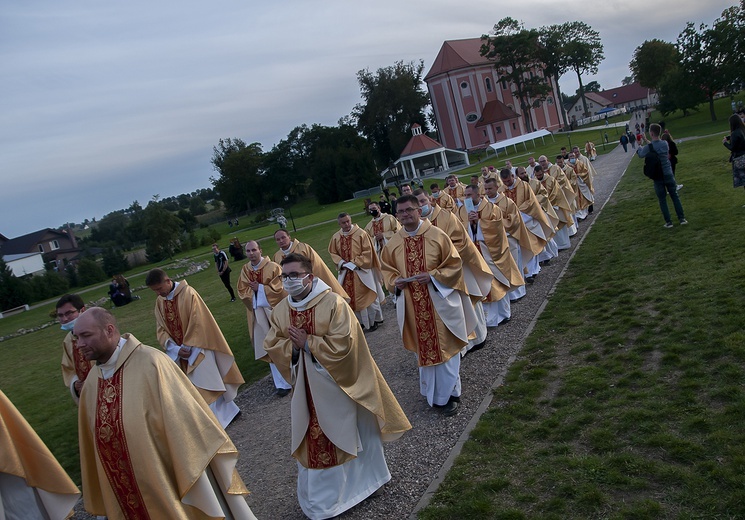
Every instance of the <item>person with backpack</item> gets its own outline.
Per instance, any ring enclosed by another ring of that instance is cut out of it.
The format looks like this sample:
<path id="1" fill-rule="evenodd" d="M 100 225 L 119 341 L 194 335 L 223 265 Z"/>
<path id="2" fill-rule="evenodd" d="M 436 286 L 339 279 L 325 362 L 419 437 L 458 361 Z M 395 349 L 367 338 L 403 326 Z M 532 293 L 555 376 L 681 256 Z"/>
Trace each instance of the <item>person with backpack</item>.
<path id="1" fill-rule="evenodd" d="M 667 142 L 660 139 L 661 127 L 657 124 L 652 124 L 648 126 L 651 141 L 643 140 L 646 144 L 637 148 L 637 155 L 645 159 L 644 168 L 644 174 L 654 181 L 654 187 L 665 222 L 664 227 L 670 229 L 673 225 L 667 202 L 667 194 L 672 200 L 676 214 L 681 225 L 689 224 L 684 216 L 684 211 L 677 192 L 677 184 L 669 157 L 669 147 Z"/>

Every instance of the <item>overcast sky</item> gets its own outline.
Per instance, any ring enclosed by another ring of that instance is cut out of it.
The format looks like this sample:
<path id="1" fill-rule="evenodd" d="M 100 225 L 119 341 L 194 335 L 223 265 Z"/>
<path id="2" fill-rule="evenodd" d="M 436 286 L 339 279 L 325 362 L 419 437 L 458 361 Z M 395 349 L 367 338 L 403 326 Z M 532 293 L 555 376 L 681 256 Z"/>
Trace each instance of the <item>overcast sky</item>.
<path id="1" fill-rule="evenodd" d="M 166 197 L 210 186 L 212 148 L 221 137 L 238 137 L 247 142 L 260 142 L 267 151 L 300 123 L 334 125 L 360 101 L 356 71 L 384 67 L 398 60 L 423 60 L 428 71 L 444 40 L 479 37 L 508 15 L 534 27 L 580 19 L 601 33 L 606 57 L 596 77 L 583 77 L 584 84 L 596 79 L 604 89 L 619 86 L 635 48 L 647 39 L 675 40 L 687 21 L 710 23 L 735 0 L 682 0 L 652 9 L 646 0 L 608 2 L 525 0 L 520 2 L 419 0 L 377 2 L 292 0 L 278 2 L 200 1 L 159 2 L 43 1 L 26 2 L 5 0 L 0 11 L 0 176 L 0 233 L 10 238 L 44 228 L 101 216 L 138 200 L 144 207 L 154 194 Z M 576 77 L 568 75 L 561 79 L 562 91 L 571 94 L 577 89 Z"/>

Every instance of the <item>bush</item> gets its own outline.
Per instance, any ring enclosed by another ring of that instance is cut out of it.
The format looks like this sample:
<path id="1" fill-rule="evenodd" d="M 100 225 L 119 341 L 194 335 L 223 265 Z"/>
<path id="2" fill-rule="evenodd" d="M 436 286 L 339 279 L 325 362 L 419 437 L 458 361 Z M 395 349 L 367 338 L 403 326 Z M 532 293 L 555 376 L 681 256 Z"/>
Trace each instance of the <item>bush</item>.
<path id="1" fill-rule="evenodd" d="M 32 277 L 29 281 L 29 287 L 31 295 L 31 301 L 42 301 L 68 292 L 70 286 L 67 278 L 65 275 L 52 271 L 46 271 L 43 275 Z"/>
<path id="2" fill-rule="evenodd" d="M 81 286 L 85 286 L 97 283 L 107 279 L 107 275 L 106 274 L 96 261 L 90 258 L 83 258 L 78 264 L 77 268 L 78 280 Z"/>
<path id="3" fill-rule="evenodd" d="M 216 242 L 220 239 L 222 235 L 221 234 L 216 228 L 212 227 L 208 229 L 208 234 L 212 241 L 212 242 Z"/>
<path id="4" fill-rule="evenodd" d="M 103 252 L 103 269 L 107 276 L 111 277 L 126 271 L 130 268 L 128 261 L 120 252 L 112 248 L 106 248 Z"/>

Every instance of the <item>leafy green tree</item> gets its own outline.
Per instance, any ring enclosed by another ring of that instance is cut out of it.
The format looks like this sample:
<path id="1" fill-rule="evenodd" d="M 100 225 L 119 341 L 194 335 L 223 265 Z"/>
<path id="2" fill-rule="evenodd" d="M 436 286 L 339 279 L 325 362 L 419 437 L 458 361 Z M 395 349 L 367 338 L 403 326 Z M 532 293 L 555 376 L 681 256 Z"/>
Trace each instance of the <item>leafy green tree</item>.
<path id="1" fill-rule="evenodd" d="M 310 155 L 311 140 L 308 136 L 309 126 L 303 125 L 294 128 L 287 137 L 279 142 L 268 152 L 264 156 L 264 165 L 267 181 L 264 185 L 264 191 L 268 202 L 273 204 L 284 203 L 284 197 L 288 196 L 292 202 L 304 194 L 306 190 L 306 185 L 309 178 L 307 167 Z"/>
<path id="2" fill-rule="evenodd" d="M 123 272 L 127 271 L 130 267 L 126 258 L 122 254 L 121 250 L 116 249 L 112 247 L 104 248 L 102 255 L 103 263 L 103 269 L 106 275 L 110 277 Z"/>
<path id="3" fill-rule="evenodd" d="M 165 209 L 155 199 L 148 204 L 144 211 L 144 217 L 145 231 L 147 236 L 146 243 L 146 254 L 150 262 L 157 262 L 167 258 L 172 258 L 175 253 L 179 251 L 183 222 L 177 217 Z"/>
<path id="4" fill-rule="evenodd" d="M 91 258 L 83 258 L 78 262 L 77 267 L 78 281 L 81 286 L 85 286 L 97 283 L 107 279 L 107 275 L 99 264 Z"/>
<path id="5" fill-rule="evenodd" d="M 40 276 L 34 276 L 28 281 L 32 296 L 32 301 L 40 301 L 64 294 L 69 290 L 69 283 L 66 276 L 56 272 L 48 271 Z"/>
<path id="6" fill-rule="evenodd" d="M 392 66 L 380 68 L 374 74 L 367 69 L 358 71 L 357 77 L 363 102 L 355 106 L 351 115 L 351 121 L 356 124 L 357 130 L 369 140 L 372 145 L 375 159 L 379 168 L 398 158 L 411 137 L 409 131 L 412 124 L 417 123 L 427 129 L 426 109 L 429 105 L 429 97 L 423 83 L 424 62 L 420 59 L 419 63 L 398 61 Z"/>
<path id="7" fill-rule="evenodd" d="M 568 32 L 565 24 L 545 26 L 539 29 L 539 39 L 538 56 L 544 67 L 544 71 L 545 75 L 553 78 L 556 89 L 556 99 L 562 101 L 559 105 L 561 116 L 565 127 L 568 127 L 569 122 L 566 112 L 564 99 L 566 95 L 561 92 L 559 82 L 560 77 L 564 75 L 569 69 L 567 61 L 564 54 L 564 48 L 568 41 Z"/>
<path id="8" fill-rule="evenodd" d="M 182 231 L 188 234 L 191 231 L 198 225 L 198 221 L 190 211 L 184 209 L 180 209 L 176 215 L 182 222 Z"/>
<path id="9" fill-rule="evenodd" d="M 677 110 L 681 110 L 684 116 L 688 115 L 690 110 L 696 109 L 700 104 L 706 100 L 704 93 L 695 79 L 691 77 L 680 68 L 676 68 L 668 73 L 659 85 L 658 92 L 659 100 L 656 108 L 665 116 Z"/>
<path id="10" fill-rule="evenodd" d="M 219 193 L 220 197 L 228 210 L 235 213 L 243 212 L 261 204 L 262 200 L 262 181 L 263 155 L 260 143 L 253 143 L 248 145 L 240 139 L 220 139 L 218 145 L 213 148 L 213 156 L 211 160 L 214 170 L 219 173 L 217 177 L 210 177 L 211 182 Z"/>
<path id="11" fill-rule="evenodd" d="M 629 67 L 635 77 L 641 85 L 648 88 L 657 89 L 667 75 L 679 67 L 680 61 L 680 55 L 675 45 L 658 39 L 652 39 L 644 42 L 639 46 L 635 50 L 631 61 Z"/>
<path id="12" fill-rule="evenodd" d="M 634 76 L 625 76 L 622 80 L 621 82 L 623 86 L 627 86 L 633 84 L 636 80 Z"/>
<path id="13" fill-rule="evenodd" d="M 601 91 L 602 89 L 600 85 L 597 81 L 591 81 L 584 86 L 584 91 L 587 92 L 594 92 L 596 93 Z M 578 92 L 579 94 L 579 90 L 578 88 Z"/>
<path id="14" fill-rule="evenodd" d="M 681 57 L 681 69 L 699 84 L 709 102 L 711 120 L 716 122 L 717 118 L 714 108 L 714 97 L 716 93 L 727 88 L 733 77 L 731 73 L 722 66 L 726 53 L 730 51 L 722 45 L 724 40 L 715 28 L 710 28 L 705 24 L 701 24 L 697 27 L 692 22 L 688 22 L 685 29 L 678 35 L 677 47 Z"/>
<path id="15" fill-rule="evenodd" d="M 308 130 L 306 137 L 309 144 L 309 156 L 308 167 L 312 180 L 312 189 L 319 203 L 324 204 L 341 201 L 352 197 L 354 191 L 379 184 L 380 180 L 374 165 L 372 148 L 369 142 L 359 135 L 354 127 L 347 125 L 336 127 L 329 127 L 315 125 Z"/>
<path id="16" fill-rule="evenodd" d="M 537 106 L 544 100 L 551 89 L 544 76 L 540 72 L 542 68 L 539 40 L 539 32 L 535 29 L 526 30 L 522 23 L 507 16 L 494 25 L 493 35 L 482 37 L 483 43 L 480 49 L 480 54 L 493 61 L 500 79 L 506 81 L 514 86 L 513 94 L 519 102 L 521 113 L 528 131 L 533 131 L 535 126 L 532 120 L 530 108 Z"/>
<path id="17" fill-rule="evenodd" d="M 188 206 L 183 208 L 189 210 L 192 215 L 197 216 L 201 215 L 207 212 L 207 207 L 205 202 L 202 197 L 198 196 L 191 197 L 188 203 Z"/>
<path id="18" fill-rule="evenodd" d="M 9 266 L 0 258 L 0 310 L 6 310 L 26 304 L 30 302 L 31 294 L 27 282 L 14 276 Z"/>
<path id="19" fill-rule="evenodd" d="M 592 29 L 587 23 L 576 21 L 565 24 L 568 37 L 568 41 L 563 50 L 567 64 L 577 75 L 580 96 L 582 100 L 585 118 L 590 115 L 588 109 L 582 79 L 582 74 L 597 74 L 599 65 L 604 59 L 603 47 L 599 32 Z"/>

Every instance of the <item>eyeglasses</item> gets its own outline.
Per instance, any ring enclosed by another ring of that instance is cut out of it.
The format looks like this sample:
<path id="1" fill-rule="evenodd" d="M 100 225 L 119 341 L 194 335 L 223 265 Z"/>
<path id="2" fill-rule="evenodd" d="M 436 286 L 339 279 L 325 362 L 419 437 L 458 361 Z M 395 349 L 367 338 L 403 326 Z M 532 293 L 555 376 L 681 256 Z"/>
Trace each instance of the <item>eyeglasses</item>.
<path id="1" fill-rule="evenodd" d="M 292 280 L 296 280 L 305 278 L 309 273 L 304 273 L 306 272 L 301 273 L 293 272 L 292 273 L 282 274 L 280 276 L 282 281 Z"/>
<path id="2" fill-rule="evenodd" d="M 80 311 L 76 309 L 76 310 L 67 311 L 67 312 L 59 314 L 58 312 L 57 317 L 59 319 L 68 319 L 72 317 L 74 315 L 80 312 Z"/>
<path id="3" fill-rule="evenodd" d="M 419 208 L 410 207 L 412 208 L 407 208 L 399 210 L 397 210 L 396 214 L 400 215 L 407 214 L 412 214 L 416 212 Z"/>

